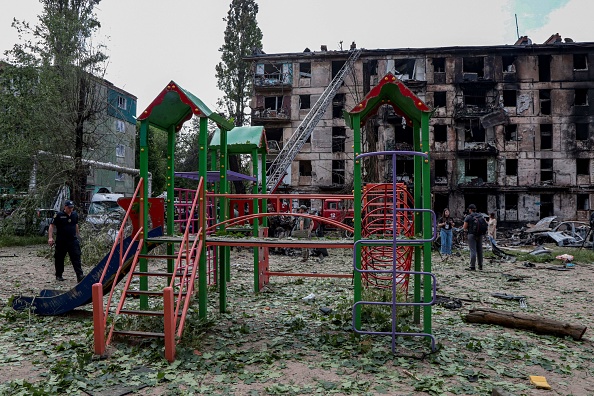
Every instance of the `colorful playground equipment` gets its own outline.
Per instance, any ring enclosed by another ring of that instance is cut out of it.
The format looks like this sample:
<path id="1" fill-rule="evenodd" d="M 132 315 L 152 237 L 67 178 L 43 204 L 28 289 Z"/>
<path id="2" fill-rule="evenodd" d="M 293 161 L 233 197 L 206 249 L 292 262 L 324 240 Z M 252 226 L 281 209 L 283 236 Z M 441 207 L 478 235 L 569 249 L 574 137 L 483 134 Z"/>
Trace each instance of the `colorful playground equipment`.
<path id="1" fill-rule="evenodd" d="M 388 73 L 352 110 L 345 114 L 346 124 L 354 130 L 354 202 L 363 202 L 364 188 L 362 178 L 365 158 L 378 155 L 387 157 L 391 160 L 392 174 L 392 201 L 398 204 L 399 194 L 396 181 L 397 156 L 412 156 L 414 161 L 413 184 L 413 199 L 409 207 L 393 206 L 391 219 L 392 231 L 380 239 L 364 239 L 362 228 L 365 212 L 355 210 L 354 223 L 355 227 L 353 264 L 355 279 L 353 318 L 353 330 L 360 334 L 391 335 L 393 352 L 396 347 L 396 338 L 402 335 L 428 337 L 431 341 L 432 349 L 435 349 L 435 340 L 432 334 L 431 308 L 435 300 L 435 279 L 431 272 L 431 243 L 436 237 L 435 215 L 431 209 L 429 150 L 429 119 L 432 112 L 420 99 L 392 74 Z M 413 133 L 413 151 L 400 151 L 369 153 L 362 153 L 361 136 L 361 126 L 384 105 L 391 106 L 397 115 L 402 117 L 407 126 L 412 127 Z M 361 289 L 363 275 L 391 275 L 392 300 L 387 302 L 363 301 Z M 362 329 L 360 311 L 364 305 L 390 306 L 392 328 L 390 332 L 375 332 Z M 362 267 L 366 246 L 392 246 L 392 266 L 380 269 Z M 423 309 L 423 332 L 403 333 L 398 331 L 398 308 L 410 305 L 414 310 L 414 322 L 420 324 L 421 320 L 420 309 Z M 413 301 L 398 301 L 399 284 L 407 284 L 409 276 L 413 276 Z M 413 231 L 412 236 L 398 235 L 401 229 L 406 230 L 406 222 L 401 220 L 408 215 L 412 215 Z M 407 256 L 402 247 L 412 247 L 413 269 L 401 266 L 408 260 L 399 259 Z"/>
<path id="2" fill-rule="evenodd" d="M 197 300 L 199 318 L 207 318 L 208 285 L 216 284 L 219 292 L 219 311 L 227 310 L 227 283 L 230 279 L 230 246 L 253 247 L 254 292 L 259 292 L 273 277 L 284 276 L 354 278 L 353 330 L 360 334 L 391 335 L 393 350 L 400 335 L 428 337 L 435 348 L 431 325 L 431 307 L 435 298 L 435 278 L 431 273 L 431 242 L 436 237 L 435 216 L 430 208 L 428 120 L 431 114 L 430 109 L 393 75 L 387 74 L 354 109 L 344 115 L 348 126 L 354 130 L 354 195 L 298 195 L 300 199 L 350 201 L 349 223 L 340 218 L 291 213 L 295 217 L 308 217 L 355 236 L 351 240 L 273 240 L 267 238 L 269 217 L 286 215 L 286 203 L 296 196 L 292 194 L 268 194 L 265 164 L 267 152 L 266 136 L 263 127 L 237 127 L 209 109 L 194 95 L 171 81 L 140 116 L 140 182 L 134 196 L 126 201 L 126 218 L 133 219 L 133 235 L 124 239 L 124 223 L 111 252 L 75 290 L 84 297 L 68 305 L 67 310 L 90 301 L 92 296 L 95 328 L 95 353 L 102 356 L 114 337 L 164 337 L 166 360 L 175 360 L 175 338 L 182 338 L 186 316 L 193 297 Z M 317 248 L 353 248 L 353 270 L 343 274 L 288 273 L 272 271 L 267 253 L 270 247 Z M 360 126 L 383 105 L 390 105 L 414 130 L 414 151 L 362 153 Z M 148 189 L 144 181 L 148 176 L 148 143 L 149 126 L 167 131 L 168 137 L 166 206 L 148 197 Z M 391 159 L 392 173 L 396 177 L 396 157 L 401 156 L 414 157 L 413 190 L 394 179 L 391 183 L 363 180 L 364 163 L 371 155 Z M 199 144 L 197 172 L 174 172 L 175 135 L 192 115 L 199 118 Z M 361 311 L 365 305 L 386 305 L 392 311 L 392 329 L 388 332 L 369 332 L 362 327 Z M 163 327 L 150 332 L 119 327 L 123 316 L 155 316 L 163 318 Z M 423 332 L 400 333 L 397 323 L 397 310 L 406 306 L 413 307 L 414 322 L 423 326 Z M 249 176 L 228 171 L 229 154 L 251 155 L 252 172 Z M 363 301 L 363 288 L 380 288 L 391 292 L 391 302 Z M 254 185 L 251 194 L 240 195 L 228 193 L 231 180 L 248 180 Z M 197 190 L 179 189 L 175 185 L 176 176 L 197 180 Z M 112 308 L 116 282 L 125 279 L 119 302 Z M 252 235 L 245 239 L 228 237 L 227 232 L 239 228 Z M 167 260 L 167 271 L 156 270 L 152 264 L 158 260 Z M 218 128 L 209 145 L 208 122 L 214 122 Z M 15 308 L 23 309 L 36 303 L 31 299 L 15 303 Z M 166 254 L 155 254 L 154 247 L 165 246 Z M 138 290 L 132 290 L 133 278 L 139 278 Z M 407 296 L 410 284 L 413 289 L 411 302 Z"/>

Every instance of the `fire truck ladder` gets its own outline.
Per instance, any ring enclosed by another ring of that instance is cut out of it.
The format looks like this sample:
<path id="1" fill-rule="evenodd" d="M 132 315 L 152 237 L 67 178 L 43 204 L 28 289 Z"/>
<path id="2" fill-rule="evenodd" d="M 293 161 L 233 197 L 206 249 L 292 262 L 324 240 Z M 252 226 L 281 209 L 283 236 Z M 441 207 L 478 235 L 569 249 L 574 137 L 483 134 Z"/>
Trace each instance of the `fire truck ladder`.
<path id="1" fill-rule="evenodd" d="M 355 62 L 360 57 L 361 49 L 354 49 L 343 66 L 336 75 L 329 86 L 325 90 L 279 153 L 267 170 L 267 190 L 272 193 L 278 186 L 284 177 L 288 168 L 305 143 L 311 135 L 318 122 L 324 114 L 328 106 L 341 86 L 347 73 L 351 70 Z"/>

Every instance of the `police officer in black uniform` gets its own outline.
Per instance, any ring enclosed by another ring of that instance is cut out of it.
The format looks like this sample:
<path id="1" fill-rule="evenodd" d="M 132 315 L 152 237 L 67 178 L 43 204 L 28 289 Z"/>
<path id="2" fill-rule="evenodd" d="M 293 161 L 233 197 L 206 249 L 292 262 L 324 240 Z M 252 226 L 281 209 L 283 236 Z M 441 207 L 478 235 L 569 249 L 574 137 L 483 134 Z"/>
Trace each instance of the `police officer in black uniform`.
<path id="1" fill-rule="evenodd" d="M 85 277 L 81 265 L 81 250 L 79 240 L 78 214 L 74 210 L 74 203 L 67 199 L 64 204 L 64 210 L 55 214 L 49 226 L 48 232 L 49 236 L 48 242 L 50 246 L 55 246 L 55 273 L 57 281 L 65 281 L 62 276 L 64 269 L 64 260 L 67 253 L 68 253 L 76 274 L 78 283 Z M 54 242 L 53 235 L 54 227 L 56 230 L 56 239 Z"/>

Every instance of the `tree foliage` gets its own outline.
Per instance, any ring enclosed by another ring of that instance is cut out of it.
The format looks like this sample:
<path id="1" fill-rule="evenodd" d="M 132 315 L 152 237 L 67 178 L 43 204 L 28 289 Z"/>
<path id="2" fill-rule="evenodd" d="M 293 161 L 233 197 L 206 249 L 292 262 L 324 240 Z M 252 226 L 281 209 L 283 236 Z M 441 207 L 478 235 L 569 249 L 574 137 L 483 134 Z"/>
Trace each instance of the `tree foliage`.
<path id="1" fill-rule="evenodd" d="M 235 126 L 243 126 L 246 120 L 244 109 L 250 100 L 252 91 L 251 64 L 244 60 L 244 57 L 251 55 L 255 49 L 262 49 L 262 32 L 258 26 L 256 18 L 258 11 L 258 6 L 254 0 L 232 0 L 230 6 L 227 17 L 223 19 L 227 24 L 224 35 L 224 44 L 219 50 L 222 54 L 221 61 L 216 67 L 217 87 L 224 93 L 224 97 L 219 100 L 218 104 L 224 107 L 228 113 L 235 121 Z"/>
<path id="2" fill-rule="evenodd" d="M 149 126 L 148 139 L 148 170 L 152 176 L 152 192 L 153 196 L 159 195 L 166 190 L 167 184 L 167 159 L 168 153 L 167 149 L 168 139 L 167 132 L 155 127 Z M 140 123 L 137 124 L 136 143 L 136 147 L 140 147 Z M 137 168 L 140 168 L 140 151 L 136 149 L 135 158 L 135 163 Z"/>
<path id="3" fill-rule="evenodd" d="M 229 9 L 227 17 L 223 19 L 227 24 L 224 35 L 224 45 L 218 50 L 222 53 L 221 61 L 216 67 L 217 87 L 224 93 L 224 97 L 219 99 L 218 105 L 224 108 L 237 126 L 244 126 L 248 120 L 244 111 L 251 97 L 252 89 L 251 64 L 244 60 L 245 57 L 262 48 L 262 32 L 258 26 L 256 18 L 258 11 L 258 6 L 254 0 L 232 0 Z M 240 172 L 240 162 L 237 156 L 229 156 L 229 166 L 232 171 Z M 245 193 L 245 188 L 242 182 L 234 182 L 236 193 Z"/>
<path id="4" fill-rule="evenodd" d="M 38 179 L 44 185 L 68 184 L 76 201 L 81 202 L 85 192 L 88 170 L 82 161 L 94 149 L 100 147 L 99 143 L 108 131 L 104 124 L 107 105 L 107 92 L 102 79 L 107 58 L 101 46 L 92 42 L 100 24 L 93 10 L 102 0 L 40 0 L 43 10 L 36 25 L 14 20 L 13 25 L 19 33 L 19 42 L 5 54 L 9 63 L 3 67 L 1 102 L 10 104 L 1 115 L 2 119 L 0 132 L 3 140 L 18 141 L 17 153 L 0 158 L 21 158 L 19 162 L 2 163 L 1 166 L 14 168 L 6 173 L 15 177 L 7 182 L 29 180 L 25 176 L 31 169 L 34 157 L 40 149 L 53 155 L 37 159 L 42 163 Z"/>

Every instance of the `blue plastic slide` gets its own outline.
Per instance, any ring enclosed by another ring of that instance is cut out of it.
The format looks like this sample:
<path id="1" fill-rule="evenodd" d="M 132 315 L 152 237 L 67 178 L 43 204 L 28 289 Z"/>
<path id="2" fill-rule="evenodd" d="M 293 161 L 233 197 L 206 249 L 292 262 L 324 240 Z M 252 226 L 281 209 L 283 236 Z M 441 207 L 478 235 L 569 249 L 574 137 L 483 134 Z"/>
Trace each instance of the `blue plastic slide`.
<path id="1" fill-rule="evenodd" d="M 65 292 L 61 290 L 42 290 L 38 296 L 32 297 L 14 296 L 12 304 L 13 309 L 20 310 L 31 309 L 35 314 L 42 315 L 59 315 L 70 311 L 78 307 L 92 302 L 92 285 L 100 279 L 104 269 L 105 265 L 109 265 L 103 283 L 103 287 L 104 293 L 108 293 L 110 290 L 119 266 L 119 244 L 110 262 L 108 263 L 109 254 L 104 257 L 97 266 L 96 266 L 87 274 L 83 280 L 70 290 Z M 137 248 L 138 243 L 136 240 L 124 260 L 124 267 L 116 283 L 120 281 L 128 271 L 131 264 Z M 149 231 L 148 237 L 151 238 L 162 236 L 163 232 L 162 226 Z M 126 251 L 131 242 L 131 237 L 124 239 L 124 252 Z M 151 250 L 159 244 L 150 243 L 147 248 Z"/>

